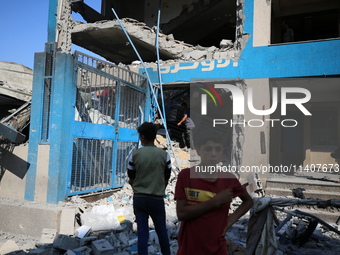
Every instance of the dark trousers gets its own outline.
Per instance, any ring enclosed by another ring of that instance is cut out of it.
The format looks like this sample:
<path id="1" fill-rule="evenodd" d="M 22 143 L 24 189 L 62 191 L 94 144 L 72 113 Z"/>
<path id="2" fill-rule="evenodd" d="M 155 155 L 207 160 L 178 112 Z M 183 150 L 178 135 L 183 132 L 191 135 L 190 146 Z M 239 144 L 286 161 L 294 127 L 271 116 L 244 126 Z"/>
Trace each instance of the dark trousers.
<path id="1" fill-rule="evenodd" d="M 193 139 L 193 129 L 195 128 L 187 127 L 186 127 L 184 132 L 182 133 L 182 137 L 184 145 L 193 150 L 195 150 Z"/>
<path id="2" fill-rule="evenodd" d="M 166 222 L 164 200 L 162 199 L 156 199 L 148 197 L 133 197 L 133 206 L 137 224 L 138 240 L 138 255 L 148 255 L 148 249 L 149 229 L 148 220 L 149 216 L 152 218 L 159 241 L 161 247 L 161 251 L 163 255 L 170 255 L 170 251 L 169 240 L 166 227 Z"/>

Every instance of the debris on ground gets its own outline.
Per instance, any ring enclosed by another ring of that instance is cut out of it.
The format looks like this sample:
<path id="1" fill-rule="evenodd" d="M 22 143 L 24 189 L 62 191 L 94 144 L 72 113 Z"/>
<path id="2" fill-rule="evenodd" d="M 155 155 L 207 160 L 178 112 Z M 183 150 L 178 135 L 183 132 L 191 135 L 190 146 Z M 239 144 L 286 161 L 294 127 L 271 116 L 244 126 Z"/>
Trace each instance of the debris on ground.
<path id="1" fill-rule="evenodd" d="M 55 229 L 44 228 L 40 238 L 13 234 L 0 231 L 0 254 L 64 254 L 68 255 L 83 254 L 87 255 L 96 254 L 118 254 L 122 255 L 137 254 L 137 227 L 133 211 L 133 192 L 130 184 L 125 184 L 121 189 L 113 192 L 109 196 L 93 202 L 88 202 L 86 197 L 74 196 L 65 202 L 61 202 L 57 205 L 64 207 L 61 217 L 62 223 L 59 232 Z M 323 255 L 340 253 L 340 245 L 339 224 L 325 222 L 311 215 L 307 215 L 297 210 L 290 212 L 283 208 L 303 204 L 332 208 L 338 206 L 340 200 L 332 199 L 327 201 L 308 199 L 262 197 L 254 197 L 255 203 L 254 209 L 243 216 L 227 231 L 225 236 L 228 244 L 229 254 L 239 255 L 248 253 L 250 247 L 256 248 L 255 254 L 316 254 L 322 251 Z M 165 203 L 167 226 L 170 243 L 171 254 L 176 254 L 178 249 L 177 237 L 180 225 L 176 215 L 176 206 L 174 195 L 177 174 L 176 163 L 173 163 L 173 170 L 166 191 Z M 148 248 L 150 254 L 161 254 L 157 235 L 151 219 L 149 223 L 150 230 Z M 189 167 L 189 151 L 181 149 L 177 143 L 173 144 L 181 168 Z M 261 191 L 257 194 L 263 195 L 262 185 L 256 176 L 251 176 L 248 185 L 252 192 Z M 162 148 L 167 148 L 166 138 L 157 135 L 156 145 Z M 230 214 L 242 203 L 241 198 L 235 198 L 231 204 Z M 272 208 L 273 205 L 284 209 Z M 172 161 L 175 161 L 172 154 Z"/>

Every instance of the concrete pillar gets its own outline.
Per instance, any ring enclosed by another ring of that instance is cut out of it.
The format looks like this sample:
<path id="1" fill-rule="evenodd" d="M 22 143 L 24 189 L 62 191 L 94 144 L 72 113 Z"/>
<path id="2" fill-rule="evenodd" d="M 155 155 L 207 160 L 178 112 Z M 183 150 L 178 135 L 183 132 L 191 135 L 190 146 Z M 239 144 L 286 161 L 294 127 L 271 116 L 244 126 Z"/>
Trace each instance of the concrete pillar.
<path id="1" fill-rule="evenodd" d="M 254 1 L 254 18 L 253 39 L 253 45 L 254 47 L 259 46 L 266 46 L 270 44 L 271 32 L 271 0 L 256 0 L 258 1 Z"/>
<path id="2" fill-rule="evenodd" d="M 246 167 L 258 166 L 260 167 L 269 165 L 270 126 L 270 122 L 265 120 L 271 118 L 268 116 L 256 115 L 250 112 L 247 105 L 248 99 L 248 92 L 249 88 L 252 88 L 253 94 L 253 105 L 256 110 L 266 110 L 270 109 L 271 96 L 270 92 L 269 79 L 250 79 L 245 81 L 246 86 L 245 95 L 245 113 L 244 118 L 246 122 L 246 126 L 244 129 L 244 141 L 242 151 L 243 155 L 242 157 L 241 166 Z M 262 173 L 262 168 L 259 176 L 264 185 L 267 178 L 267 173 Z M 247 181 L 247 176 L 252 172 L 240 172 L 241 179 Z M 261 120 L 263 124 L 261 127 Z"/>
<path id="3" fill-rule="evenodd" d="M 28 160 L 29 166 L 26 177 L 25 196 L 25 200 L 41 202 L 56 203 L 65 200 L 67 193 L 67 182 L 70 172 L 72 149 L 71 123 L 74 118 L 74 108 L 71 104 L 75 94 L 75 89 L 73 85 L 73 77 L 74 71 L 72 54 L 56 53 L 54 64 L 54 72 L 52 76 L 52 82 L 50 104 L 50 111 L 47 115 L 50 119 L 48 129 L 48 140 L 43 142 L 41 134 L 42 130 L 43 97 L 44 87 L 45 63 L 45 53 L 36 53 L 35 58 L 31 114 L 30 135 Z"/>

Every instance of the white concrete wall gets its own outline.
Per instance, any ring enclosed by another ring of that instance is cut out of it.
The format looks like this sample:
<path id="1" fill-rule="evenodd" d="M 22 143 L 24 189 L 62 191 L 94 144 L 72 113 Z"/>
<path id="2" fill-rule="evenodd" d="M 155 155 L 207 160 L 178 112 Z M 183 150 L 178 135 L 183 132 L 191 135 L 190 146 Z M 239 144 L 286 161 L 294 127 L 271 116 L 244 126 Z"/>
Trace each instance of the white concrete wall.
<path id="1" fill-rule="evenodd" d="M 27 164 L 28 148 L 28 144 L 16 146 L 12 153 L 2 150 L 1 153 L 3 157 L 0 160 L 0 167 L 1 171 L 0 180 L 0 197 L 20 200 L 24 200 L 25 192 L 26 174 L 28 165 Z"/>
<path id="2" fill-rule="evenodd" d="M 27 162 L 28 152 L 28 144 L 24 144 L 22 145 L 16 146 L 12 152 L 1 150 L 1 154 L 3 153 L 4 157 L 0 159 L 0 173 L 1 171 L 0 180 L 0 197 L 13 199 L 20 200 L 24 200 L 25 195 L 26 177 L 27 170 L 29 166 Z M 39 202 L 45 203 L 47 195 L 48 172 L 49 164 L 49 145 L 39 145 L 38 150 L 38 158 L 36 176 L 35 192 L 34 201 Z"/>
<path id="3" fill-rule="evenodd" d="M 253 45 L 254 47 L 259 46 L 266 46 L 270 44 L 271 32 L 271 0 L 255 0 L 254 6 L 253 23 L 254 21 L 253 34 Z"/>
<path id="4" fill-rule="evenodd" d="M 248 123 L 248 121 L 253 119 L 257 119 L 264 121 L 264 126 L 260 127 L 253 127 L 246 125 L 244 132 L 243 156 L 241 166 L 254 166 L 269 165 L 269 157 L 270 127 L 269 122 L 264 120 L 269 118 L 269 116 L 261 116 L 253 114 L 249 111 L 247 102 L 248 100 L 248 96 L 247 89 L 244 94 L 245 94 L 245 119 Z M 253 102 L 255 109 L 261 110 L 270 108 L 270 98 L 269 83 L 269 79 L 253 79 L 249 80 L 245 80 L 247 88 L 252 88 L 253 92 Z M 265 154 L 261 154 L 261 140 L 260 135 L 263 131 L 265 135 Z M 264 184 L 267 178 L 267 174 L 258 174 Z M 240 173 L 241 180 L 245 180 L 250 173 Z M 250 122 L 251 126 L 260 125 L 260 122 Z"/>
<path id="5" fill-rule="evenodd" d="M 38 149 L 37 170 L 36 175 L 35 194 L 34 201 L 43 203 L 46 202 L 47 195 L 48 177 L 49 161 L 50 145 L 38 145 Z"/>
<path id="6" fill-rule="evenodd" d="M 35 204 L 24 203 L 20 201 L 0 200 L 0 228 L 2 231 L 9 232 L 15 234 L 28 235 L 34 237 L 40 238 L 42 234 L 43 228 L 54 229 L 59 232 L 60 226 L 60 216 L 63 209 L 62 207 L 54 206 L 43 204 L 33 203 Z"/>

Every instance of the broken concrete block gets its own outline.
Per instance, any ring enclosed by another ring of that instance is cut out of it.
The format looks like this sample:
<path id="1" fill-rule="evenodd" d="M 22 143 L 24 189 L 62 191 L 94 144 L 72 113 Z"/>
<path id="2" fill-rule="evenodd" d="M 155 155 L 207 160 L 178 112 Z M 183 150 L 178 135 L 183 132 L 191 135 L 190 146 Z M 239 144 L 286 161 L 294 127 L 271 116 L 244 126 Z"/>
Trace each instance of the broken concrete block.
<path id="1" fill-rule="evenodd" d="M 206 59 L 207 60 L 212 60 L 213 58 L 213 53 L 211 52 L 207 52 Z"/>
<path id="2" fill-rule="evenodd" d="M 215 59 L 220 59 L 220 52 L 214 52 L 213 57 Z"/>
<path id="3" fill-rule="evenodd" d="M 72 250 L 68 250 L 63 254 L 66 255 L 76 255 L 78 254 L 74 251 Z"/>
<path id="4" fill-rule="evenodd" d="M 173 223 L 169 222 L 167 223 L 167 227 L 168 237 L 170 238 L 174 238 L 176 236 L 177 226 Z"/>
<path id="5" fill-rule="evenodd" d="M 138 240 L 138 239 L 137 235 L 136 237 L 134 237 L 129 240 L 129 245 L 128 243 L 129 246 L 137 244 Z"/>
<path id="6" fill-rule="evenodd" d="M 120 244 L 120 242 L 112 232 L 111 234 L 110 234 L 106 236 L 105 237 L 106 240 L 114 247 L 119 246 Z"/>
<path id="7" fill-rule="evenodd" d="M 159 245 L 158 235 L 157 234 L 155 230 L 150 230 L 149 233 L 149 238 L 150 242 L 151 242 L 155 243 Z"/>
<path id="8" fill-rule="evenodd" d="M 58 234 L 54 240 L 53 245 L 54 248 L 65 250 L 70 250 L 81 247 L 80 246 L 80 241 L 79 239 L 64 235 Z"/>
<path id="9" fill-rule="evenodd" d="M 175 216 L 170 219 L 169 218 L 169 222 L 174 223 L 172 224 L 176 224 L 178 222 L 178 218 L 177 215 Z"/>
<path id="10" fill-rule="evenodd" d="M 30 254 L 39 254 L 43 255 L 45 254 L 49 254 L 49 250 L 51 249 L 46 249 L 42 247 L 37 249 L 31 250 L 27 253 Z"/>
<path id="11" fill-rule="evenodd" d="M 83 226 L 78 227 L 75 232 L 75 236 L 79 238 L 83 238 L 89 234 L 91 230 L 91 227 L 83 225 Z"/>
<path id="12" fill-rule="evenodd" d="M 129 239 L 130 239 L 128 235 L 124 232 L 120 232 L 122 233 L 119 233 L 118 238 L 126 247 L 129 243 Z"/>
<path id="13" fill-rule="evenodd" d="M 60 223 L 60 227 L 59 234 L 69 235 L 73 235 L 74 233 L 74 223 L 75 218 L 76 210 L 75 208 L 64 208 L 61 213 Z"/>
<path id="14" fill-rule="evenodd" d="M 196 60 L 201 58 L 207 54 L 207 51 L 195 50 L 191 52 L 187 55 L 186 54 L 186 58 L 190 58 Z"/>
<path id="15" fill-rule="evenodd" d="M 82 247 L 75 249 L 71 250 L 67 250 L 67 252 L 63 255 L 80 255 L 78 254 L 85 255 L 91 255 L 92 251 L 90 248 L 85 246 L 86 247 Z"/>
<path id="16" fill-rule="evenodd" d="M 114 253 L 114 248 L 107 240 L 103 239 L 99 240 L 93 241 L 91 245 L 93 252 L 94 255 L 110 255 Z"/>
<path id="17" fill-rule="evenodd" d="M 137 254 L 138 252 L 138 244 L 137 243 L 133 245 L 128 247 L 129 252 L 132 254 Z"/>
<path id="18" fill-rule="evenodd" d="M 176 255 L 178 250 L 178 244 L 177 240 L 174 240 L 170 242 L 170 247 L 171 255 Z"/>
<path id="19" fill-rule="evenodd" d="M 169 204 L 169 206 L 164 209 L 166 209 L 166 213 L 167 217 L 171 218 L 176 217 L 177 214 L 176 211 L 175 205 L 170 206 Z"/>
<path id="20" fill-rule="evenodd" d="M 53 243 L 53 241 L 55 238 L 57 234 L 57 230 L 55 229 L 44 228 L 42 231 L 42 234 L 40 239 L 40 243 L 44 244 Z"/>
<path id="21" fill-rule="evenodd" d="M 219 54 L 220 59 L 228 59 L 229 57 L 229 53 L 227 52 L 220 52 L 220 56 Z"/>
<path id="22" fill-rule="evenodd" d="M 0 254 L 4 254 L 19 250 L 19 246 L 12 240 L 9 240 L 3 243 L 0 243 Z"/>
<path id="23" fill-rule="evenodd" d="M 60 253 L 60 251 L 50 246 L 43 246 L 45 247 L 41 247 L 37 249 L 31 250 L 30 249 L 29 254 L 50 255 L 59 255 Z"/>
<path id="24" fill-rule="evenodd" d="M 209 52 L 213 52 L 217 50 L 218 48 L 214 46 L 209 47 L 207 50 Z"/>
<path id="25" fill-rule="evenodd" d="M 167 34 L 167 40 L 169 40 L 173 41 L 174 39 L 174 38 L 173 34 L 169 34 L 168 36 Z"/>
<path id="26" fill-rule="evenodd" d="M 90 244 L 91 242 L 96 240 L 99 239 L 95 236 L 88 236 L 90 237 L 85 237 L 81 239 L 80 240 L 80 247 Z"/>
<path id="27" fill-rule="evenodd" d="M 220 43 L 220 47 L 221 49 L 225 48 L 229 48 L 233 47 L 233 45 L 232 40 L 223 39 Z"/>
<path id="28" fill-rule="evenodd" d="M 157 250 L 157 248 L 151 245 L 152 246 L 148 246 L 148 253 L 151 254 L 149 253 L 154 254 L 155 254 Z"/>
<path id="29" fill-rule="evenodd" d="M 105 231 L 103 232 L 99 232 L 101 233 L 97 234 L 97 238 L 98 240 L 106 238 L 106 236 L 110 235 L 114 232 L 109 231 Z"/>
<path id="30" fill-rule="evenodd" d="M 22 250 L 18 251 L 16 251 L 5 254 L 7 255 L 26 255 L 27 253 Z"/>
<path id="31" fill-rule="evenodd" d="M 30 241 L 25 243 L 21 246 L 20 245 L 21 250 L 26 251 L 27 251 L 31 249 L 35 249 L 36 247 L 36 242 L 34 241 Z"/>
<path id="32" fill-rule="evenodd" d="M 133 224 L 132 222 L 128 220 L 125 220 L 121 223 L 122 231 L 127 231 L 129 232 L 133 230 Z"/>

